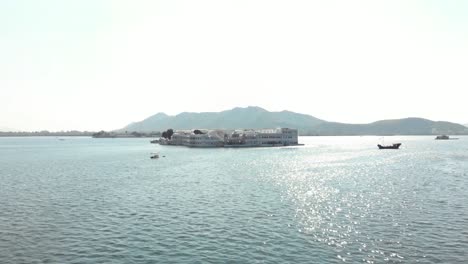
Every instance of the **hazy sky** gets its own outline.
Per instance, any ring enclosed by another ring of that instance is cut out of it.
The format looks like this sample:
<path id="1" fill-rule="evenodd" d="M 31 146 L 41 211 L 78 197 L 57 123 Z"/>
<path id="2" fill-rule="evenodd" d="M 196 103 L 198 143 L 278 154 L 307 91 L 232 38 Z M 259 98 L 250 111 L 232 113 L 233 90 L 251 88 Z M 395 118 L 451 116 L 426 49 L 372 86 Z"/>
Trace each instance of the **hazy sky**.
<path id="1" fill-rule="evenodd" d="M 330 121 L 361 123 L 383 119 L 416 116 L 432 119 L 468 123 L 468 0 L 415 1 L 408 0 L 396 1 L 292 1 L 255 0 L 213 1 L 169 1 L 29 0 L 1 0 L 0 5 L 0 126 L 26 130 L 84 130 L 117 129 L 133 121 L 138 121 L 158 112 L 173 114 L 184 112 L 220 111 L 239 106 L 255 105 L 274 111 L 285 109 L 312 115 Z"/>

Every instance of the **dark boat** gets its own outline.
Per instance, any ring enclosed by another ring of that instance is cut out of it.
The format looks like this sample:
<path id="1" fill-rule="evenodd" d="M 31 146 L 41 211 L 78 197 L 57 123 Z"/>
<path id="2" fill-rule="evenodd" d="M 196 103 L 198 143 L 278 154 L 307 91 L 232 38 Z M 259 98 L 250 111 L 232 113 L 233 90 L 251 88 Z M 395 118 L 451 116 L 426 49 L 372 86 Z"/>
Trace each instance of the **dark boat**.
<path id="1" fill-rule="evenodd" d="M 381 145 L 379 144 L 377 145 L 379 149 L 399 149 L 399 148 L 401 145 L 401 143 L 394 143 L 396 144 L 388 145 Z"/>
<path id="2" fill-rule="evenodd" d="M 439 136 L 438 136 L 434 139 L 439 140 L 456 140 L 459 138 L 450 138 L 449 136 L 445 135 L 441 135 Z"/>

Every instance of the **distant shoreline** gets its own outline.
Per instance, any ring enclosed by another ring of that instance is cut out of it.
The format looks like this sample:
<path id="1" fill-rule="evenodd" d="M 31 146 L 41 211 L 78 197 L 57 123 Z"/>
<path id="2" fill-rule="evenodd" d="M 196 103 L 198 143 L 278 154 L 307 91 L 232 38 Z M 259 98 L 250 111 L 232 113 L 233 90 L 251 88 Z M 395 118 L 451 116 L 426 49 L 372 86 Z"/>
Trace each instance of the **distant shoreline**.
<path id="1" fill-rule="evenodd" d="M 50 132 L 46 133 L 40 132 L 0 132 L 0 137 L 45 137 L 43 136 L 52 137 L 66 136 L 69 137 L 91 137 L 93 133 L 94 132 L 82 132 L 78 133 L 74 132 L 75 133 L 61 132 Z"/>
<path id="2" fill-rule="evenodd" d="M 4 135 L 0 134 L 0 138 L 4 138 L 15 137 L 19 138 L 34 137 L 81 137 L 98 138 L 96 139 L 105 138 L 105 139 L 112 138 L 126 138 L 130 139 L 147 138 L 159 138 L 159 136 L 143 136 L 139 137 L 131 136 L 118 136 L 98 137 L 94 137 L 91 135 Z M 429 136 L 434 137 L 438 135 L 434 134 L 421 134 L 417 135 L 411 134 L 403 134 L 399 135 L 299 135 L 299 137 L 387 137 L 410 136 Z M 450 134 L 450 135 L 463 136 L 461 137 L 468 136 L 468 135 L 464 135 Z"/>
<path id="3" fill-rule="evenodd" d="M 134 132 L 122 133 L 99 131 L 101 132 L 79 131 L 68 131 L 60 132 L 38 131 L 32 132 L 0 132 L 0 137 L 82 137 L 105 138 L 150 138 L 159 137 L 161 133 L 150 133 Z"/>

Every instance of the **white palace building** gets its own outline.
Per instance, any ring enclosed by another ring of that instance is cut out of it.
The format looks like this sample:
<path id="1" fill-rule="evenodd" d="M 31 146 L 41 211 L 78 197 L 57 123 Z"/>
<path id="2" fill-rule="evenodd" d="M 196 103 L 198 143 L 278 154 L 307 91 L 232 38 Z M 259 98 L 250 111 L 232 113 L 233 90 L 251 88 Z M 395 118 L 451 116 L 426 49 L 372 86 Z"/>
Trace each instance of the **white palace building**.
<path id="1" fill-rule="evenodd" d="M 170 139 L 168 139 L 161 137 L 158 142 L 162 145 L 172 145 L 194 147 L 262 147 L 285 146 L 289 146 L 298 145 L 298 133 L 297 129 L 283 128 L 278 128 L 274 129 L 247 129 L 225 130 L 209 130 L 205 129 L 199 130 L 179 130 L 175 131 Z"/>

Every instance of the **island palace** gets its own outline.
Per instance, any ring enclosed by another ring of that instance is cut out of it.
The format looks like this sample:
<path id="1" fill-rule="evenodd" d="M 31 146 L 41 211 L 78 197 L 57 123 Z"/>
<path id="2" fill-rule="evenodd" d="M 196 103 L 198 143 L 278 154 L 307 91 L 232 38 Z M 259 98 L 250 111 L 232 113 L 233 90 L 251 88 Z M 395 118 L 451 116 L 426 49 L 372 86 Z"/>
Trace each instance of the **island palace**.
<path id="1" fill-rule="evenodd" d="M 283 128 L 278 128 L 274 129 L 246 129 L 224 130 L 212 130 L 206 129 L 198 130 L 176 130 L 170 138 L 161 137 L 158 143 L 162 145 L 170 145 L 194 147 L 262 147 L 285 146 L 291 146 L 298 145 L 298 133 L 297 129 Z"/>

